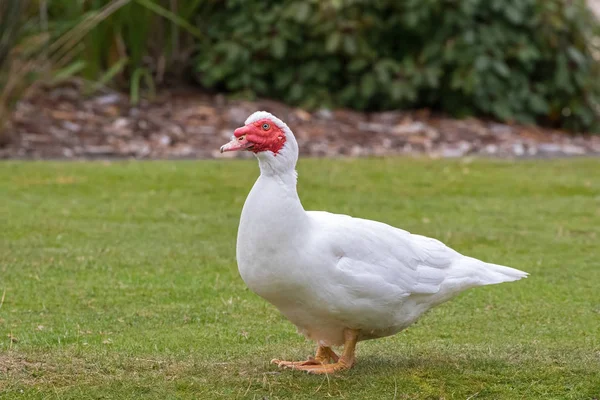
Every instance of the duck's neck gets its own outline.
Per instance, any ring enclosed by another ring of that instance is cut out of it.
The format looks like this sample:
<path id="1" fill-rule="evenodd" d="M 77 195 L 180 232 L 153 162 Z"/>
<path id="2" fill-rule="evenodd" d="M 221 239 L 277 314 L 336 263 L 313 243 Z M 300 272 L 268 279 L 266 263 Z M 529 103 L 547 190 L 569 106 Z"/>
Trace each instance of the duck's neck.
<path id="1" fill-rule="evenodd" d="M 296 174 L 295 170 L 297 159 L 297 151 L 295 151 L 293 146 L 289 147 L 286 144 L 277 155 L 271 152 L 263 152 L 256 154 L 262 176 L 271 176 L 292 177 L 294 178 L 294 188 L 297 174 Z"/>
<path id="2" fill-rule="evenodd" d="M 283 218 L 298 217 L 304 217 L 306 213 L 301 203 L 297 190 L 297 172 L 293 169 L 288 171 L 275 173 L 271 170 L 263 168 L 261 163 L 261 174 L 255 185 L 253 192 L 257 189 L 257 194 L 265 204 L 270 206 L 265 208 L 266 213 L 281 212 Z"/>
<path id="3" fill-rule="evenodd" d="M 271 237 L 278 237 L 283 240 L 291 235 L 300 234 L 308 225 L 308 217 L 301 203 L 296 189 L 297 175 L 294 169 L 283 171 L 276 171 L 261 163 L 261 174 L 252 189 L 245 202 L 240 222 L 240 235 L 247 234 L 258 238 Z"/>
<path id="4" fill-rule="evenodd" d="M 297 211 L 304 213 L 304 210 L 300 202 L 297 191 L 297 173 L 295 169 L 297 160 L 297 153 L 294 146 L 290 148 L 286 145 L 282 150 L 280 154 L 275 154 L 271 152 L 264 152 L 256 155 L 259 165 L 261 173 L 259 180 L 263 180 L 268 187 L 265 191 L 269 197 L 274 196 L 279 199 L 278 201 L 284 203 L 290 203 L 286 206 L 296 205 Z M 272 185 L 266 182 L 274 183 Z"/>
<path id="5" fill-rule="evenodd" d="M 259 165 L 261 173 L 260 178 L 269 179 L 279 183 L 286 192 L 289 192 L 292 197 L 298 198 L 297 189 L 297 173 L 294 167 L 282 170 L 274 167 L 272 163 L 259 158 Z"/>

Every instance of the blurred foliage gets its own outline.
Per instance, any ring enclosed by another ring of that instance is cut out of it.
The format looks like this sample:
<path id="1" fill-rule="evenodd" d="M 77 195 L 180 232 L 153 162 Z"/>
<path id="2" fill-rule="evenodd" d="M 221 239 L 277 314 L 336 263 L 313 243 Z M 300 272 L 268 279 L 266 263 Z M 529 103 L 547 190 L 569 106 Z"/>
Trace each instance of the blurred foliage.
<path id="1" fill-rule="evenodd" d="M 9 94 L 10 90 L 7 86 L 9 82 L 9 76 L 15 75 L 12 67 L 11 56 L 15 49 L 19 37 L 21 16 L 24 6 L 24 2 L 14 1 L 2 1 L 0 4 L 0 101 L 0 145 L 4 144 L 6 138 L 2 134 L 3 121 L 5 121 L 11 106 L 14 102 Z"/>
<path id="2" fill-rule="evenodd" d="M 273 4 L 257 0 L 203 1 L 200 26 L 208 39 L 199 43 L 196 66 L 200 82 L 205 86 L 257 96 L 267 96 L 307 107 L 341 106 L 364 110 L 428 107 L 458 116 L 477 115 L 489 116 L 505 121 L 535 122 L 576 130 L 599 130 L 600 71 L 589 42 L 598 24 L 581 1 L 547 0 L 327 0 L 286 0 Z"/>
<path id="3" fill-rule="evenodd" d="M 147 69 L 158 83 L 162 82 L 167 71 L 177 74 L 189 62 L 193 49 L 193 36 L 200 37 L 200 31 L 188 22 L 193 16 L 201 0 L 180 1 L 124 0 L 101 1 L 97 0 L 54 0 L 47 2 L 43 0 L 38 0 L 33 2 L 41 8 L 46 6 L 47 32 L 53 36 L 53 41 L 65 36 L 71 30 L 85 30 L 85 35 L 81 35 L 77 49 L 77 59 L 81 64 L 81 69 L 77 74 L 87 80 L 108 81 L 117 80 L 117 84 L 129 83 L 134 76 L 144 75 L 143 70 Z M 105 74 L 110 74 L 110 79 L 106 79 Z M 110 12 L 106 12 L 110 6 Z M 33 30 L 38 27 L 32 26 Z"/>
<path id="4" fill-rule="evenodd" d="M 137 102 L 142 95 L 142 88 L 147 96 L 153 93 L 156 82 L 161 83 L 171 75 L 181 75 L 183 70 L 190 66 L 195 40 L 202 36 L 200 31 L 187 21 L 192 20 L 201 0 L 177 1 L 123 0 L 0 0 L 0 121 L 0 131 L 16 101 L 37 83 L 56 84 L 76 76 L 81 79 L 87 92 L 95 91 L 110 83 L 123 87 L 130 86 L 132 102 Z"/>
<path id="5" fill-rule="evenodd" d="M 155 86 L 184 80 L 191 75 L 204 87 L 250 97 L 263 96 L 306 107 L 348 107 L 361 110 L 378 110 L 428 107 L 458 116 L 481 115 L 501 120 L 543 124 L 580 131 L 600 131 L 598 108 L 600 101 L 600 66 L 593 56 L 600 51 L 591 47 L 599 25 L 581 0 L 284 0 L 277 2 L 250 0 L 4 0 L 0 1 L 0 85 L 8 86 L 7 81 L 32 81 L 31 71 L 53 83 L 78 75 L 89 93 L 109 84 L 130 90 L 133 103 L 153 93 Z M 0 107 L 16 96 L 3 94 Z"/>

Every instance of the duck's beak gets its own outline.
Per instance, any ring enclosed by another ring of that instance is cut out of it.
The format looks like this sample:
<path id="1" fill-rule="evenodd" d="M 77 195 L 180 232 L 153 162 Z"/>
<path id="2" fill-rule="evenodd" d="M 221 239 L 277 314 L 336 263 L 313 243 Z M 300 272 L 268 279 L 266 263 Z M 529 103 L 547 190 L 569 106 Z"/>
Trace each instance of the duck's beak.
<path id="1" fill-rule="evenodd" d="M 234 131 L 234 136 L 230 142 L 220 147 L 220 152 L 222 153 L 232 151 L 237 151 L 247 149 L 251 147 L 254 143 L 247 140 L 246 136 L 250 129 L 246 126 L 239 128 Z"/>

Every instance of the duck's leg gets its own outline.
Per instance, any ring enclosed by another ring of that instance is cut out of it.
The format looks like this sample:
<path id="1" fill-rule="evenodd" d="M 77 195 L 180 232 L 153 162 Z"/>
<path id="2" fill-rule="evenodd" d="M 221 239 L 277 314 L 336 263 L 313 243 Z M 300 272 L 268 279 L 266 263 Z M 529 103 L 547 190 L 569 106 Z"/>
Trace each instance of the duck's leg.
<path id="1" fill-rule="evenodd" d="M 345 329 L 344 333 L 345 339 L 344 350 L 342 355 L 337 362 L 330 364 L 308 365 L 294 365 L 289 367 L 293 369 L 305 371 L 314 374 L 329 374 L 344 370 L 350 369 L 355 364 L 355 349 L 358 338 L 358 330 Z"/>
<path id="2" fill-rule="evenodd" d="M 309 359 L 305 361 L 284 361 L 276 359 L 271 360 L 271 363 L 276 364 L 280 367 L 289 368 L 293 368 L 297 366 L 310 365 L 317 365 L 326 364 L 330 362 L 330 361 L 337 362 L 339 358 L 335 352 L 329 347 L 319 345 L 316 353 L 315 357 L 309 357 Z"/>

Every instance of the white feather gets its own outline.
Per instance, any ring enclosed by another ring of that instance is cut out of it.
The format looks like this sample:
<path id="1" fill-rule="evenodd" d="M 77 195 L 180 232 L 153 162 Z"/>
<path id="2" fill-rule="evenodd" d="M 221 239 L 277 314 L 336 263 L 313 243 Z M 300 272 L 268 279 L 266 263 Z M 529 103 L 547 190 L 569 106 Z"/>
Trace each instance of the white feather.
<path id="1" fill-rule="evenodd" d="M 240 274 L 250 289 L 273 304 L 308 337 L 324 345 L 341 345 L 345 328 L 359 329 L 361 340 L 395 334 L 417 320 L 423 313 L 468 288 L 516 280 L 526 277 L 527 273 L 511 268 L 483 262 L 460 254 L 437 240 L 418 235 L 378 222 L 325 212 L 305 211 L 297 195 L 295 166 L 298 155 L 298 147 L 291 131 L 287 125 L 269 113 L 259 112 L 248 117 L 246 124 L 268 117 L 286 133 L 286 144 L 277 155 L 267 151 L 257 154 L 261 172 L 244 205 L 238 233 L 237 258 Z"/>

